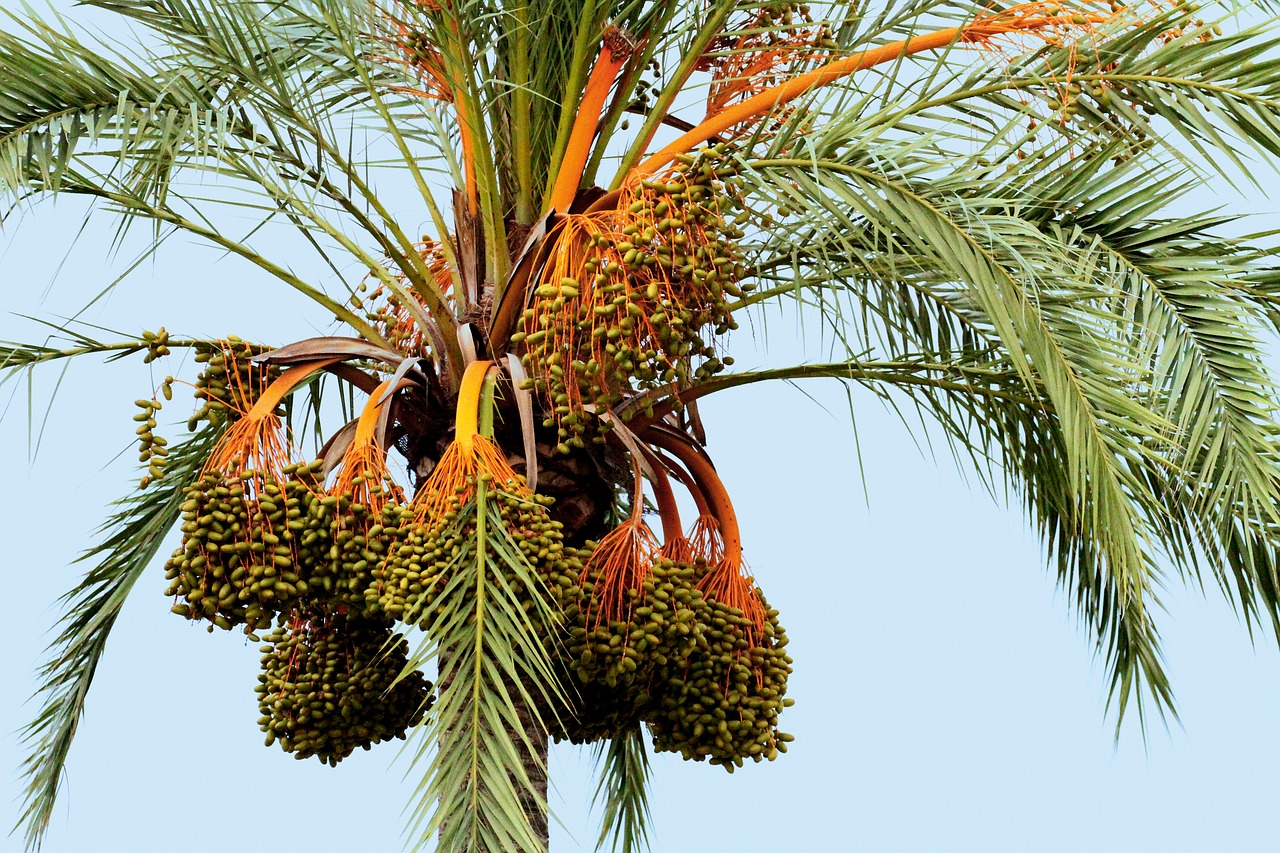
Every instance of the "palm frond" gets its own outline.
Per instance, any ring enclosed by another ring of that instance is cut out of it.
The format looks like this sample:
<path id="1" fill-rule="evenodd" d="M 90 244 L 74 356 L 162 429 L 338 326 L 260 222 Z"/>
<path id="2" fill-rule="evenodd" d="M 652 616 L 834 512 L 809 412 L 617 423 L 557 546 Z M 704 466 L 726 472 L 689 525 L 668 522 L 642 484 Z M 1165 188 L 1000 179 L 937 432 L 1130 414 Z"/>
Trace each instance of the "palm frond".
<path id="1" fill-rule="evenodd" d="M 195 480 L 222 429 L 209 426 L 174 447 L 163 475 L 148 488 L 117 502 L 115 511 L 101 528 L 104 539 L 79 559 L 93 565 L 80 582 L 59 600 L 66 612 L 58 624 L 59 634 L 48 648 L 48 660 L 39 668 L 41 709 L 36 719 L 23 730 L 23 742 L 29 752 L 21 770 L 27 782 L 18 826 L 23 829 L 27 849 L 38 849 L 47 829 L 64 774 L 64 769 L 98 664 L 109 640 L 110 633 L 129 593 L 156 556 L 166 536 L 179 518 L 186 487 Z"/>
<path id="2" fill-rule="evenodd" d="M 596 761 L 600 768 L 600 780 L 593 801 L 593 806 L 602 805 L 601 830 L 595 849 L 601 850 L 607 847 L 619 853 L 640 853 L 648 849 L 648 827 L 650 815 L 648 796 L 651 769 L 648 760 L 643 729 L 638 725 L 596 746 Z"/>
<path id="3" fill-rule="evenodd" d="M 145 352 L 151 348 L 151 343 L 142 337 L 124 341 L 102 342 L 82 333 L 71 333 L 74 346 L 62 347 L 14 342 L 0 341 L 0 385 L 15 373 L 43 364 L 93 354 L 108 355 L 110 360 Z M 204 340 L 167 338 L 166 345 L 169 349 L 192 347 L 213 342 Z M 59 327 L 60 333 L 69 333 L 69 327 Z"/>
<path id="4" fill-rule="evenodd" d="M 0 189 L 20 200 L 47 192 L 79 192 L 108 198 L 123 215 L 122 230 L 138 220 L 173 225 L 210 240 L 209 211 L 222 205 L 248 211 L 245 199 L 225 193 L 194 195 L 174 180 L 183 169 L 220 176 L 228 188 L 264 197 L 263 222 L 279 216 L 300 229 L 329 265 L 334 265 L 315 236 L 344 251 L 393 290 L 401 287 L 382 259 L 405 276 L 430 307 L 434 321 L 449 330 L 455 321 L 411 240 L 368 183 L 366 168 L 342 143 L 341 106 L 359 105 L 348 71 L 365 60 L 350 54 L 364 47 L 347 45 L 314 20 L 305 28 L 293 17 L 276 22 L 281 30 L 254 30 L 259 43 L 251 51 L 230 41 L 236 28 L 250 25 L 242 4 L 177 4 L 183 39 L 203 38 L 203 52 L 196 57 L 150 56 L 144 65 L 120 56 L 109 60 L 99 50 L 47 25 L 29 24 L 30 43 L 5 34 L 0 40 L 0 82 L 8 91 L 31 92 L 0 116 Z M 363 333 L 371 331 L 358 317 L 333 300 L 316 300 Z M 244 241 L 213 241 L 258 263 Z M 283 270 L 283 264 L 258 264 L 267 270 Z M 313 299 L 320 293 L 315 288 L 299 287 Z"/>
<path id="5" fill-rule="evenodd" d="M 747 181 L 762 181 L 796 199 L 811 199 L 802 218 L 810 222 L 825 216 L 846 235 L 866 234 L 882 255 L 904 245 L 903 270 L 924 260 L 942 281 L 954 282 L 950 297 L 979 322 L 985 338 L 998 344 L 1006 362 L 1053 412 L 1054 503 L 1065 523 L 1044 533 L 1057 553 L 1062 580 L 1075 589 L 1082 613 L 1095 623 L 1110 660 L 1122 710 L 1132 686 L 1145 681 L 1162 711 L 1169 699 L 1151 616 L 1159 576 L 1144 519 L 1162 512 L 1161 498 L 1152 492 L 1144 472 L 1161 466 L 1167 454 L 1168 421 L 1133 398 L 1133 375 L 1140 367 L 1122 335 L 1115 337 L 1111 330 L 1125 327 L 1125 318 L 1099 298 L 1098 283 L 1080 273 L 1081 255 L 1046 237 L 1027 221 L 976 209 L 949 192 L 876 167 L 795 160 L 756 161 L 748 171 Z"/>
<path id="6" fill-rule="evenodd" d="M 413 849 L 423 849 L 438 833 L 437 850 L 453 853 L 477 853 L 490 850 L 537 851 L 543 848 L 532 825 L 546 813 L 546 797 L 524 769 L 543 761 L 532 738 L 548 729 L 541 709 L 564 707 L 564 692 L 548 652 L 539 635 L 558 622 L 542 582 L 507 530 L 489 485 L 478 483 L 475 496 L 458 512 L 451 528 L 466 532 L 457 554 L 441 572 L 448 579 L 439 594 L 442 610 L 422 623 L 429 638 L 408 664 L 417 669 L 433 659 L 437 663 L 439 694 L 430 718 L 419 730 L 420 744 L 415 762 L 431 755 L 410 813 Z"/>

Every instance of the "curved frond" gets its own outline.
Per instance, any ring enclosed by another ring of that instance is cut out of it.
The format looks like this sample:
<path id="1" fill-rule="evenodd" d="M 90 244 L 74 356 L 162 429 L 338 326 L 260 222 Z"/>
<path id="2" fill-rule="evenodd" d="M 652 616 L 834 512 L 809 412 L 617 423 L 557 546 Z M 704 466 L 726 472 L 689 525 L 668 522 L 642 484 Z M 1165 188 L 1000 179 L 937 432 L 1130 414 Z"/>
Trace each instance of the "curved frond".
<path id="1" fill-rule="evenodd" d="M 648 849 L 648 827 L 650 815 L 648 796 L 651 769 L 648 761 L 644 731 L 638 726 L 597 745 L 596 759 L 600 767 L 600 781 L 592 804 L 602 806 L 601 832 L 596 845 L 597 850 L 608 848 L 618 853 L 640 853 Z"/>
<path id="2" fill-rule="evenodd" d="M 1235 286 L 1253 272 L 1253 249 L 1206 237 L 1203 222 L 1144 222 L 1154 196 L 1146 184 L 1131 185 L 1127 194 L 1087 192 L 1027 202 L 983 194 L 979 186 L 918 179 L 880 164 L 776 159 L 752 162 L 746 178 L 801 213 L 794 218 L 810 230 L 819 221 L 827 240 L 794 256 L 795 290 L 820 305 L 844 280 L 878 288 L 861 299 L 880 315 L 824 312 L 839 345 L 946 363 L 958 358 L 984 359 L 1017 376 L 1032 406 L 974 394 L 969 417 L 948 431 L 957 444 L 997 458 L 1014 488 L 1027 502 L 1087 620 L 1093 624 L 1113 668 L 1115 698 L 1122 713 L 1134 688 L 1144 681 L 1162 712 L 1170 701 L 1153 624 L 1162 555 L 1195 574 L 1203 558 L 1248 614 L 1257 608 L 1276 618 L 1275 573 L 1257 557 L 1274 538 L 1274 512 L 1280 488 L 1271 439 L 1275 385 L 1261 360 L 1256 321 Z M 954 395 L 958 389 L 911 383 L 915 393 Z M 889 299 L 893 287 L 920 298 Z M 988 425 L 975 439 L 974 423 Z"/>
<path id="3" fill-rule="evenodd" d="M 93 565 L 80 582 L 59 600 L 66 610 L 58 625 L 59 633 L 48 649 L 48 659 L 39 670 L 41 709 L 36 719 L 23 730 L 23 742 L 30 752 L 21 769 L 27 786 L 18 826 L 23 829 L 28 850 L 38 848 L 49 823 L 61 784 L 66 762 L 96 670 L 116 619 L 136 581 L 154 560 L 165 537 L 179 519 L 186 488 L 197 478 L 207 457 L 220 436 L 221 428 L 209 426 L 174 447 L 163 475 L 147 489 L 120 500 L 101 530 L 105 538 L 80 559 Z"/>

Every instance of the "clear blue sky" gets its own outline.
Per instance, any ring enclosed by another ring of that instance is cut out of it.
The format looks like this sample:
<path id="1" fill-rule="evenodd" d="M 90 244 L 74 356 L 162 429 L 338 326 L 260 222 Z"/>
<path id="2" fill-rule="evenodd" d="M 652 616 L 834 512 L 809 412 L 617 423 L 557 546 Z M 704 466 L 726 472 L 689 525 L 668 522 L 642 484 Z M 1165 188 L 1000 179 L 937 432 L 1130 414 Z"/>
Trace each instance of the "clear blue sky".
<path id="1" fill-rule="evenodd" d="M 1280 767 L 1280 656 L 1271 637 L 1260 636 L 1257 649 L 1216 590 L 1187 590 L 1171 579 L 1162 626 L 1182 721 L 1166 731 L 1156 720 L 1145 742 L 1132 720 L 1116 743 L 1105 708 L 1105 677 L 1018 506 L 994 500 L 960 474 L 944 446 L 932 451 L 868 394 L 854 392 L 861 468 L 844 393 L 835 383 L 732 391 L 704 405 L 712 452 L 740 511 L 749 562 L 791 635 L 795 669 L 783 727 L 797 736 L 787 756 L 733 773 L 663 755 L 654 759 L 654 850 L 663 853 L 745 850 L 872 851 L 1246 851 L 1275 849 L 1275 768 Z M 171 615 L 159 565 L 141 581 L 124 612 L 97 678 L 70 762 L 70 775 L 45 848 L 48 853 L 212 853 L 230 848 L 395 851 L 402 845 L 400 811 L 412 792 L 395 744 L 354 755 L 335 770 L 264 748 L 256 724 L 257 645 L 222 631 L 211 636 Z M 26 387 L 5 386 L 0 405 L 10 405 L 0 427 L 0 765 L 2 822 L 16 820 L 21 750 L 15 733 L 37 710 L 27 700 L 61 594 L 81 571 L 67 566 L 90 542 L 108 503 L 134 486 L 132 402 L 183 366 L 85 360 L 61 381 L 36 462 L 29 464 Z M 166 325 L 174 333 L 216 336 L 231 333 L 276 344 L 313 333 L 321 314 L 247 266 L 177 239 L 85 317 L 130 332 Z M 104 263 L 112 222 L 104 216 L 72 245 L 82 217 L 77 201 L 42 205 L 0 233 L 0 339 L 34 339 L 41 330 L 16 314 L 68 314 L 125 268 L 132 253 Z M 593 849 L 595 821 L 586 811 L 594 783 L 588 751 L 564 746 L 552 755 L 555 853 Z M 802 329 L 786 318 L 771 325 L 772 352 L 759 352 L 746 328 L 733 342 L 740 367 L 796 359 Z M 46 368 L 35 382 L 36 422 L 60 374 Z M 0 850 L 21 849 L 17 838 L 0 836 Z M 1242 203 L 1261 211 L 1271 204 L 1253 198 Z M 175 423 L 189 411 L 174 402 Z"/>

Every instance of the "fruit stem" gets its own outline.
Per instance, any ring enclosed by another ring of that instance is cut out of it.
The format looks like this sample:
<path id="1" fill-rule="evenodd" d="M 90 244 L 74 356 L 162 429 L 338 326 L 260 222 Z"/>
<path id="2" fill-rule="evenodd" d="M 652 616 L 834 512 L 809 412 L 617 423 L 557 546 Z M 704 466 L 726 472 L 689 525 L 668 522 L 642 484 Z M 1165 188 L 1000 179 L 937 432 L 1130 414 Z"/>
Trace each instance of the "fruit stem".
<path id="1" fill-rule="evenodd" d="M 736 563 L 741 563 L 742 549 L 740 532 L 735 512 L 727 491 L 714 468 L 707 458 L 691 445 L 656 430 L 649 430 L 644 436 L 647 441 L 672 454 L 684 465 L 709 503 L 713 514 L 719 523 L 725 547 L 725 558 Z"/>
<path id="2" fill-rule="evenodd" d="M 492 364 L 492 361 L 478 360 L 469 365 L 466 369 L 461 383 L 457 403 L 455 425 L 455 441 L 466 456 L 470 457 L 473 452 L 475 438 L 479 430 L 479 413 L 480 399 L 485 379 Z"/>
<path id="3" fill-rule="evenodd" d="M 683 530 L 678 508 L 668 475 L 661 464 L 650 465 L 653 474 L 652 483 L 661 521 L 664 546 L 683 536 Z"/>
<path id="4" fill-rule="evenodd" d="M 543 210 L 568 211 L 579 187 L 607 96 L 619 72 L 634 48 L 621 30 L 611 29 L 605 36 L 600 54 L 593 68 L 584 90 L 565 151 L 558 169 L 555 182 Z"/>
<path id="5" fill-rule="evenodd" d="M 1105 22 L 1108 18 L 1096 14 L 1066 15 L 1050 14 L 1045 3 L 1028 3 L 978 18 L 964 26 L 948 28 L 858 52 L 786 81 L 730 106 L 699 124 L 642 162 L 634 171 L 642 175 L 654 174 L 679 154 L 686 153 L 742 122 L 759 117 L 817 88 L 873 66 L 925 51 L 944 48 L 955 43 L 987 42 L 997 35 L 1033 31 L 1049 27 L 1062 27 L 1075 18 L 1083 18 L 1083 26 Z"/>

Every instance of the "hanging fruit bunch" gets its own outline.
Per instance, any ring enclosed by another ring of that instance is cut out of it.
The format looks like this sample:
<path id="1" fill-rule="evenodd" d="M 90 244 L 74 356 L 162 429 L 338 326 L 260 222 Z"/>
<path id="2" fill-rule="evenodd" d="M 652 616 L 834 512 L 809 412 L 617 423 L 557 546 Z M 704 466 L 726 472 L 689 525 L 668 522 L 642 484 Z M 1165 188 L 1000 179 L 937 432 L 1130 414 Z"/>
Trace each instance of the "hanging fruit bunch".
<path id="1" fill-rule="evenodd" d="M 315 339 L 251 356 L 253 376 L 273 372 L 271 381 L 239 378 L 233 386 L 247 390 L 217 409 L 224 433 L 183 503 L 183 541 L 166 566 L 174 613 L 217 629 L 241 628 L 253 638 L 268 630 L 259 693 L 263 729 L 289 753 L 336 763 L 356 748 L 399 736 L 421 721 L 431 703 L 431 685 L 410 664 L 396 625 L 432 632 L 477 593 L 458 586 L 459 564 L 473 558 L 481 523 L 513 545 L 514 561 L 529 569 L 494 578 L 512 589 L 566 688 L 558 698 L 544 697 L 538 709 L 550 736 L 585 743 L 610 738 L 643 722 L 652 726 L 658 747 L 732 766 L 786 749 L 777 725 L 789 666 L 782 631 L 742 568 L 736 520 L 717 474 L 677 420 L 650 425 L 640 436 L 606 413 L 608 444 L 566 448 L 544 439 L 554 425 L 531 417 L 539 398 L 529 393 L 520 360 L 510 359 L 506 375 L 487 359 L 471 362 L 450 400 L 441 377 L 429 380 L 420 360 L 349 339 Z M 354 380 L 369 393 L 361 413 L 326 444 L 317 460 L 300 460 L 279 413 L 282 400 L 325 372 Z M 591 457 L 603 473 L 625 459 L 632 472 L 588 526 L 570 529 L 551 515 L 556 500 L 536 491 L 537 474 L 574 455 Z M 402 487 L 388 467 L 388 448 L 444 446 L 435 459 L 408 459 L 413 470 L 431 473 Z M 685 537 L 668 473 L 689 489 L 704 516 Z M 453 408 L 452 425 L 427 441 L 406 431 L 444 420 L 421 417 L 423 409 Z M 651 483 L 663 519 L 663 541 L 648 527 L 644 514 L 646 480 Z M 527 457 L 505 452 L 497 435 L 526 436 Z M 352 362 L 392 374 L 381 381 Z M 482 492 L 493 512 L 477 511 Z"/>
<path id="2" fill-rule="evenodd" d="M 728 302 L 745 294 L 739 284 L 743 271 L 734 244 L 744 233 L 726 218 L 734 212 L 734 197 L 722 148 L 682 158 L 662 176 L 633 180 L 617 194 L 616 206 L 567 215 L 560 225 L 559 239 L 549 246 L 529 302 L 510 341 L 525 350 L 521 361 L 534 377 L 526 385 L 542 394 L 548 415 L 542 426 L 556 428 L 560 453 L 582 446 L 582 435 L 608 429 L 609 421 L 582 414 L 586 404 L 609 410 L 638 393 L 672 383 L 684 384 L 716 374 L 726 363 L 717 358 L 711 338 L 736 328 Z"/>
<path id="3" fill-rule="evenodd" d="M 295 613 L 286 624 L 274 629 L 263 648 L 262 671 L 258 686 L 260 727 L 267 735 L 267 745 L 278 741 L 283 749 L 299 758 L 316 757 L 333 766 L 357 748 L 367 749 L 384 740 L 404 737 L 406 731 L 418 723 L 430 704 L 430 684 L 415 670 L 400 678 L 407 661 L 408 641 L 392 632 L 390 624 L 340 613 L 316 611 L 309 614 Z"/>
<path id="4" fill-rule="evenodd" d="M 273 349 L 237 339 L 175 343 L 164 329 L 143 338 L 149 362 L 189 345 L 202 369 L 194 384 L 199 407 L 187 426 L 220 436 L 182 504 L 182 542 L 165 566 L 173 612 L 212 631 L 237 628 L 265 646 L 258 691 L 262 730 L 285 751 L 335 764 L 354 751 L 433 724 L 431 708 L 444 715 L 436 740 L 458 738 L 482 683 L 508 698 L 514 752 L 545 750 L 547 738 L 590 744 L 648 728 L 655 748 L 732 769 L 784 753 L 791 737 L 780 730 L 791 666 L 785 631 L 747 567 L 737 515 L 708 451 L 695 400 L 725 383 L 726 339 L 756 287 L 743 241 L 771 220 L 747 203 L 751 151 L 794 117 L 787 106 L 811 91 L 864 69 L 926 50 L 1031 37 L 1055 44 L 1110 20 L 1108 13 L 1033 3 L 983 15 L 960 27 L 843 56 L 831 22 L 814 23 L 808 6 L 767 2 L 733 14 L 675 73 L 710 76 L 705 119 L 694 125 L 663 116 L 673 89 L 652 103 L 643 75 L 663 68 L 650 43 L 615 24 L 601 25 L 597 57 L 582 81 L 576 112 L 561 115 L 547 175 L 513 171 L 519 191 L 503 203 L 484 123 L 463 103 L 464 69 L 444 6 L 405 4 L 387 18 L 388 62 L 415 75 L 409 90 L 434 108 L 458 110 L 459 176 L 451 222 L 430 211 L 441 233 L 415 242 L 396 230 L 342 312 L 363 338 L 321 337 Z M 342 382 L 347 405 L 364 404 L 312 454 L 301 453 L 288 426 L 304 392 L 319 427 L 321 384 Z M 163 475 L 168 444 L 155 433 L 161 397 L 172 398 L 172 376 L 135 417 L 147 481 Z M 623 111 L 646 117 L 610 187 L 592 186 L 606 145 Z M 677 485 L 698 512 L 686 530 L 679 515 Z M 682 133 L 650 153 L 663 123 Z M 494 645 L 504 647 L 500 665 L 482 657 Z M 661 535 L 650 529 L 646 507 L 657 509 Z"/>

